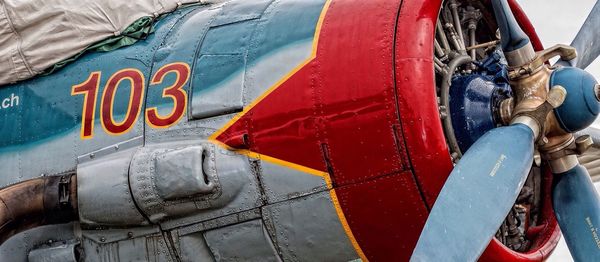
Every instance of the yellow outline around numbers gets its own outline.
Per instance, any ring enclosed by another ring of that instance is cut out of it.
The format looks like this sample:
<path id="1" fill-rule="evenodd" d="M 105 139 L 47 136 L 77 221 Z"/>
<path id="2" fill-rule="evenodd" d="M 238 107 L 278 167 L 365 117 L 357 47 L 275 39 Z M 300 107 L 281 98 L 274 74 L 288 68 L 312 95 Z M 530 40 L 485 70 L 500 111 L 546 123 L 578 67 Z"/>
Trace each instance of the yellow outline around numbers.
<path id="1" fill-rule="evenodd" d="M 82 94 L 84 95 L 84 97 L 82 109 L 80 137 L 83 140 L 92 139 L 94 136 L 94 132 L 95 118 L 97 102 L 99 87 L 101 79 L 101 71 L 93 71 L 83 83 L 72 86 L 71 91 L 71 96 L 74 96 Z M 81 87 L 89 84 L 90 80 L 97 74 L 97 80 L 95 84 L 95 95 L 93 98 L 92 113 L 91 126 L 90 128 L 92 133 L 88 136 L 84 135 L 87 110 L 89 110 L 87 103 L 90 91 L 75 91 L 76 87 Z"/>
<path id="2" fill-rule="evenodd" d="M 185 114 L 188 104 L 188 95 L 187 91 L 183 88 L 188 82 L 190 78 L 191 72 L 190 66 L 186 63 L 182 62 L 177 62 L 173 63 L 167 64 L 157 70 L 151 81 L 151 85 L 159 84 L 163 82 L 167 74 L 171 73 L 175 73 L 177 76 L 176 80 L 173 85 L 163 89 L 162 96 L 164 98 L 168 97 L 172 98 L 174 103 L 172 112 L 168 116 L 164 117 L 159 116 L 158 107 L 153 107 L 145 109 L 145 119 L 147 124 L 153 128 L 157 129 L 161 129 L 168 128 L 178 123 Z M 160 79 L 156 80 L 157 75 L 156 74 L 165 68 L 174 65 L 184 65 L 187 69 L 186 78 L 184 82 L 178 87 L 174 90 L 179 90 L 183 93 L 184 97 L 183 102 L 183 110 L 180 116 L 172 123 L 166 126 L 162 126 L 154 125 L 149 119 L 148 115 L 152 110 L 158 119 L 163 120 L 169 119 L 174 116 L 177 111 L 177 107 L 180 102 L 175 96 L 166 94 L 167 91 L 172 89 L 176 87 L 181 78 L 181 73 L 177 70 L 169 70 L 160 77 Z"/>

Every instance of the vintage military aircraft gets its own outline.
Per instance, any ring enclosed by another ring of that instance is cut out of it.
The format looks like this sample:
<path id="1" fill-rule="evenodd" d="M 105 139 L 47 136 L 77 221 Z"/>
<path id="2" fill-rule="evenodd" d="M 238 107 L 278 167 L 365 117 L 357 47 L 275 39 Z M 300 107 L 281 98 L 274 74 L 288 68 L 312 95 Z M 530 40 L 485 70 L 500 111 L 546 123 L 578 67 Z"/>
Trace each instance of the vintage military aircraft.
<path id="1" fill-rule="evenodd" d="M 598 5 L 572 45 L 543 49 L 528 18 L 513 0 L 367 0 L 233 0 L 210 4 L 185 5 L 155 21 L 152 34 L 132 45 L 107 52 L 88 51 L 52 74 L 0 87 L 0 221 L 0 261 L 410 261 L 543 261 L 553 252 L 562 231 L 576 261 L 600 259 L 600 241 L 598 233 L 600 203 L 586 171 L 575 158 L 593 143 L 587 135 L 576 138 L 572 133 L 586 128 L 600 112 L 600 86 L 583 69 L 597 57 Z M 560 55 L 563 66 L 551 67 L 546 61 Z"/>

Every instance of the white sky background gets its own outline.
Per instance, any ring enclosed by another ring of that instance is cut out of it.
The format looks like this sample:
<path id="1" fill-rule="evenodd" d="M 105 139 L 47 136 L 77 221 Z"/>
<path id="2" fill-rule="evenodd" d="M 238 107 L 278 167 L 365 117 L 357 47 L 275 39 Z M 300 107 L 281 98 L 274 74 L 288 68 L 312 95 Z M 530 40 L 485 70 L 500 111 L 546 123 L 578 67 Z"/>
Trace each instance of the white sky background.
<path id="1" fill-rule="evenodd" d="M 535 28 L 545 48 L 550 47 L 555 44 L 570 44 L 574 38 L 597 0 L 575 0 L 571 1 L 559 0 L 517 0 L 528 16 Z M 561 240 L 558 247 L 548 261 L 551 262 L 564 262 L 573 261 L 565 244 L 564 239 Z M 594 75 L 598 79 L 600 79 L 600 59 L 598 59 L 587 68 L 586 70 Z M 600 127 L 600 121 L 595 122 L 596 127 Z M 600 186 L 597 183 L 596 188 Z"/>
<path id="2" fill-rule="evenodd" d="M 595 0 L 576 0 L 572 1 L 558 0 L 517 0 L 528 16 L 535 28 L 545 48 L 550 47 L 555 44 L 570 44 L 574 38 L 596 2 Z M 595 75 L 597 79 L 600 79 L 600 60 L 598 60 L 585 69 Z"/>

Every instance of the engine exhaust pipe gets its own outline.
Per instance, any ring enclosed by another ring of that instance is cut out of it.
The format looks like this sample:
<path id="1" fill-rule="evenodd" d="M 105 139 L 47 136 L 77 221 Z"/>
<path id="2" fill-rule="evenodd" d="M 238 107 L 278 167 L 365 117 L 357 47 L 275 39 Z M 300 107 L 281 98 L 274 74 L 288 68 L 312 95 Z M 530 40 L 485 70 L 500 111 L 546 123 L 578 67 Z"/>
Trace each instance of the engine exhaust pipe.
<path id="1" fill-rule="evenodd" d="M 77 200 L 77 184 L 76 175 L 72 174 L 70 175 L 56 176 L 48 176 L 22 182 L 5 188 L 0 190 L 0 245 L 13 236 L 23 231 L 41 226 L 56 224 L 67 223 L 78 219 Z"/>

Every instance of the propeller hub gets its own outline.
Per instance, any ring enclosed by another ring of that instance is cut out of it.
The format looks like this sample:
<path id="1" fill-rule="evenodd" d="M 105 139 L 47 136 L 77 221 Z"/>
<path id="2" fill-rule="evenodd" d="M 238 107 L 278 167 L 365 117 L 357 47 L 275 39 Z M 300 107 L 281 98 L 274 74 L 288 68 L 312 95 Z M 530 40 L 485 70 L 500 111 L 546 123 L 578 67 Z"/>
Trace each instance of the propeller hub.
<path id="1" fill-rule="evenodd" d="M 511 87 L 515 96 L 514 108 L 512 118 L 525 115 L 534 118 L 538 124 L 540 133 L 537 139 L 540 146 L 540 151 L 549 152 L 563 149 L 566 145 L 565 143 L 573 137 L 572 133 L 584 129 L 592 123 L 600 112 L 600 104 L 596 94 L 597 81 L 588 73 L 578 68 L 565 67 L 556 69 L 550 67 L 545 63 L 553 57 L 558 56 L 564 59 L 576 56 L 574 48 L 562 45 L 557 45 L 545 50 L 537 52 L 535 57 L 531 62 L 518 66 L 509 67 L 509 75 Z M 553 102 L 551 94 L 558 85 L 564 92 L 564 101 L 559 104 Z M 550 102 L 551 108 L 544 103 Z"/>

